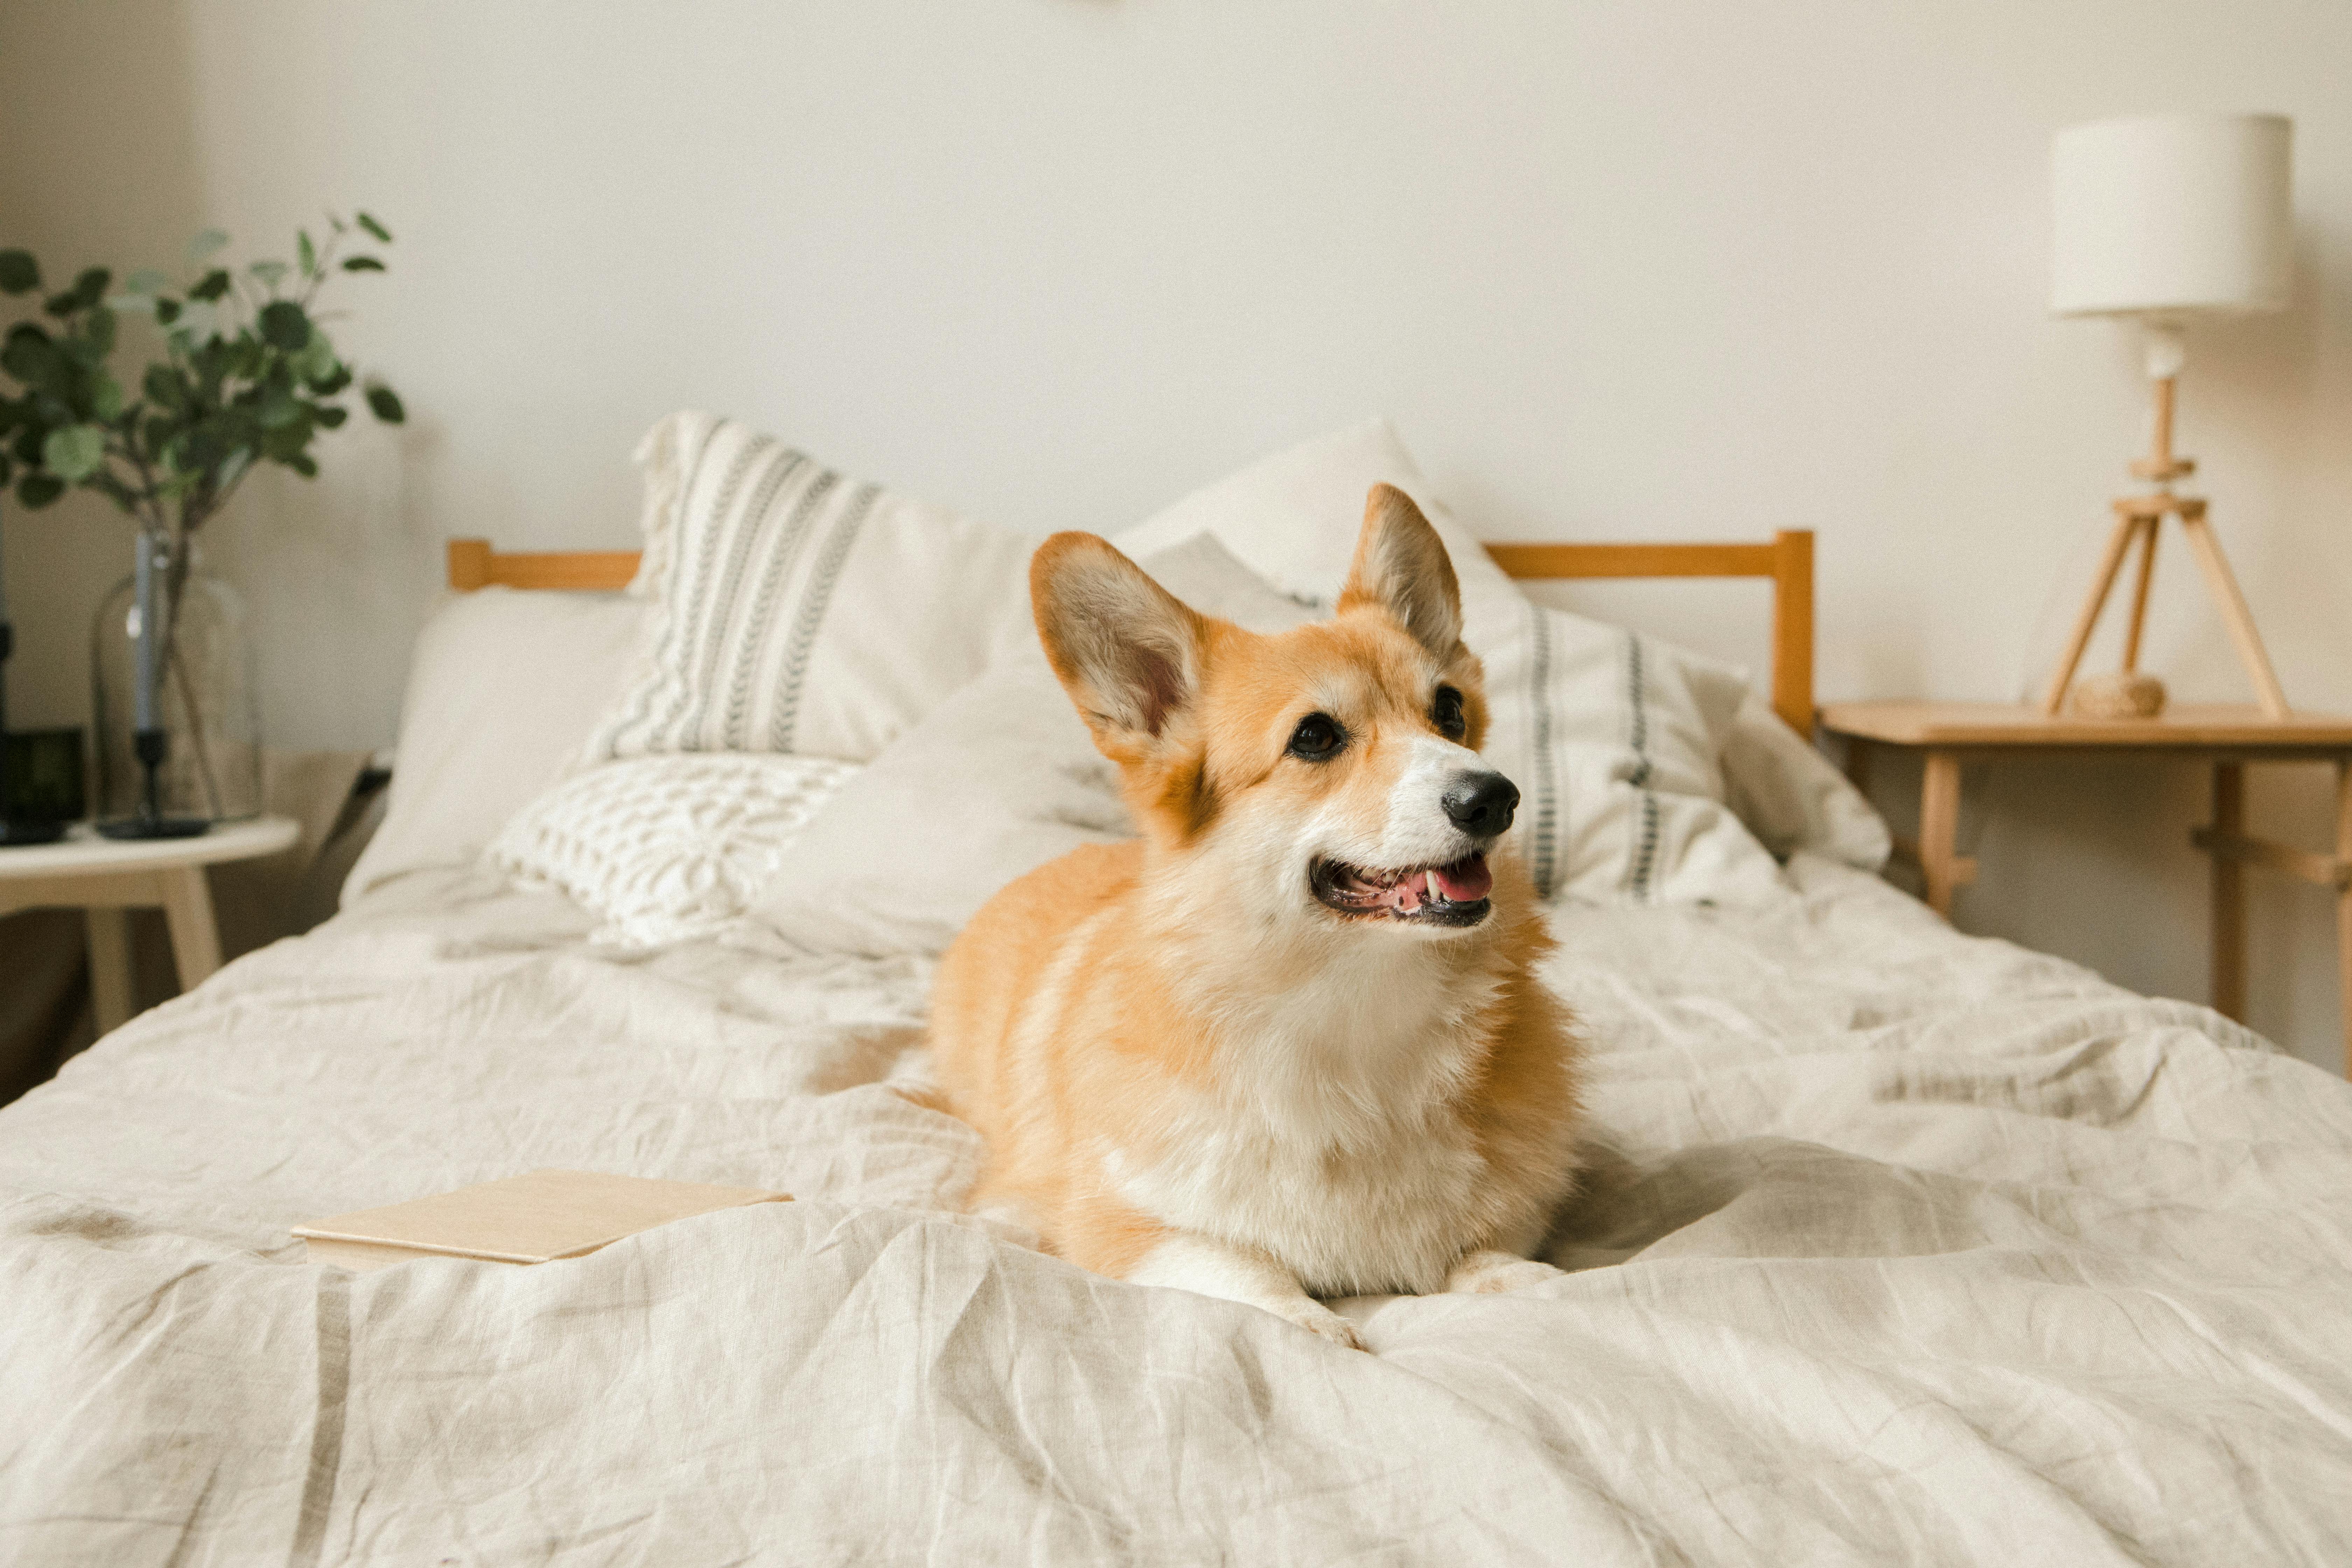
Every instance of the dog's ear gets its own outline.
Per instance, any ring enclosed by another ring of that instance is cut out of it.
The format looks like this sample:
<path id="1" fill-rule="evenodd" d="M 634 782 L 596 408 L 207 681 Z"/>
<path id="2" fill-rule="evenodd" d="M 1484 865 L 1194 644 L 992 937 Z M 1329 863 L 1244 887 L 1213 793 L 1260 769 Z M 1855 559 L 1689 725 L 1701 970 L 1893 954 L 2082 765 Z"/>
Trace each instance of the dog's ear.
<path id="1" fill-rule="evenodd" d="M 1066 532 L 1052 536 L 1033 555 L 1030 575 L 1033 608 L 1041 640 L 1055 674 L 1108 755 L 1149 747 L 1198 692 L 1202 668 L 1205 623 L 1106 541 L 1088 533 Z"/>
<path id="2" fill-rule="evenodd" d="M 1386 483 L 1372 487 L 1350 573 L 1337 605 L 1341 615 L 1362 605 L 1383 609 L 1441 661 L 1451 659 L 1460 645 L 1462 616 L 1458 582 L 1443 542 L 1410 497 Z"/>

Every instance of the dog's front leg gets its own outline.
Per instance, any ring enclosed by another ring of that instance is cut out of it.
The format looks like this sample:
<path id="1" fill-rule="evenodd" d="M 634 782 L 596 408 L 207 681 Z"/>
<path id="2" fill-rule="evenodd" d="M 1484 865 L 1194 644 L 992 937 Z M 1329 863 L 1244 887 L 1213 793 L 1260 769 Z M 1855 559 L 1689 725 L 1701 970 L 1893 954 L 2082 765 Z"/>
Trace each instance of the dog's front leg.
<path id="1" fill-rule="evenodd" d="M 1365 1349 L 1351 1322 L 1307 1295 L 1295 1276 L 1269 1255 L 1252 1248 L 1177 1232 L 1161 1240 L 1123 1276 L 1131 1283 L 1175 1288 L 1257 1307 L 1339 1345 L 1357 1350 Z"/>

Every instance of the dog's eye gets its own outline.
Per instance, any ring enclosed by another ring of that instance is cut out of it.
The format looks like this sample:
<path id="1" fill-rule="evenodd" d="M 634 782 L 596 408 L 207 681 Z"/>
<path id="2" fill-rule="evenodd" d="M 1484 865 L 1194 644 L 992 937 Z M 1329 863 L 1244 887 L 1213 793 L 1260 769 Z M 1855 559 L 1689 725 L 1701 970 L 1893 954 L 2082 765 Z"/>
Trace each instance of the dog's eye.
<path id="1" fill-rule="evenodd" d="M 1448 686 L 1441 686 L 1435 693 L 1432 712 L 1433 720 L 1440 732 L 1450 740 L 1460 742 L 1466 731 L 1463 696 L 1457 689 Z"/>
<path id="2" fill-rule="evenodd" d="M 1327 760 L 1340 751 L 1345 740 L 1345 734 L 1337 722 L 1327 715 L 1318 712 L 1302 719 L 1294 731 L 1287 746 L 1288 754 L 1310 761 Z"/>

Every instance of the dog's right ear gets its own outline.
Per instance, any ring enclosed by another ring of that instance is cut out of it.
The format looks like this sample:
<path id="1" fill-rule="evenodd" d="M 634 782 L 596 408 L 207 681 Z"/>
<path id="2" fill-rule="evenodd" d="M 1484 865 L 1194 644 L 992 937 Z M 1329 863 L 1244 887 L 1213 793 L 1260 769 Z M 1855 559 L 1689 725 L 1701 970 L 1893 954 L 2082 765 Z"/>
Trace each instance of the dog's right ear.
<path id="1" fill-rule="evenodd" d="M 1174 597 L 1108 542 L 1090 533 L 1066 532 L 1052 536 L 1033 555 L 1030 574 L 1032 603 L 1041 641 L 1055 672 L 1107 754 L 1122 761 L 1149 750 L 1199 689 L 1205 627 L 1202 618 Z"/>

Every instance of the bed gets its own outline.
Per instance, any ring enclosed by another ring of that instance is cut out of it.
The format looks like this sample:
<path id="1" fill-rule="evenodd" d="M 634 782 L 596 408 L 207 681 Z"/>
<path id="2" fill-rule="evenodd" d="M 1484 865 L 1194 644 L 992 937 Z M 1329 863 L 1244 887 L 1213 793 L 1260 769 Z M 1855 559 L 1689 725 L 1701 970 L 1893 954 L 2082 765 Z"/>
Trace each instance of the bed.
<path id="1" fill-rule="evenodd" d="M 706 941 L 615 948 L 578 902 L 473 863 L 413 868 L 106 1039 L 0 1117 L 0 1557 L 26 1563 L 1412 1562 L 1443 1563 L 2327 1562 L 2352 1540 L 2352 1090 L 2201 1006 L 2137 997 L 2059 960 L 1961 935 L 1867 870 L 1799 844 L 1778 864 L 1775 897 L 1558 902 L 1547 973 L 1591 1040 L 1590 1165 L 1544 1250 L 1565 1276 L 1506 1296 L 1347 1300 L 1373 1353 L 1342 1352 L 1252 1308 L 1089 1277 L 957 1210 L 980 1148 L 922 1089 L 919 1043 L 930 952 L 843 953 Z M 303 1261 L 290 1223 L 551 1164 L 785 1190 L 797 1201 L 707 1215 L 539 1268 L 436 1261 L 360 1277 Z M 1811 537 L 1742 545 L 1497 549 L 1522 574 L 1753 573 L 1777 584 L 1772 707 L 1811 721 Z M 595 591 L 629 579 L 633 555 L 520 557 L 453 545 L 453 587 Z"/>

